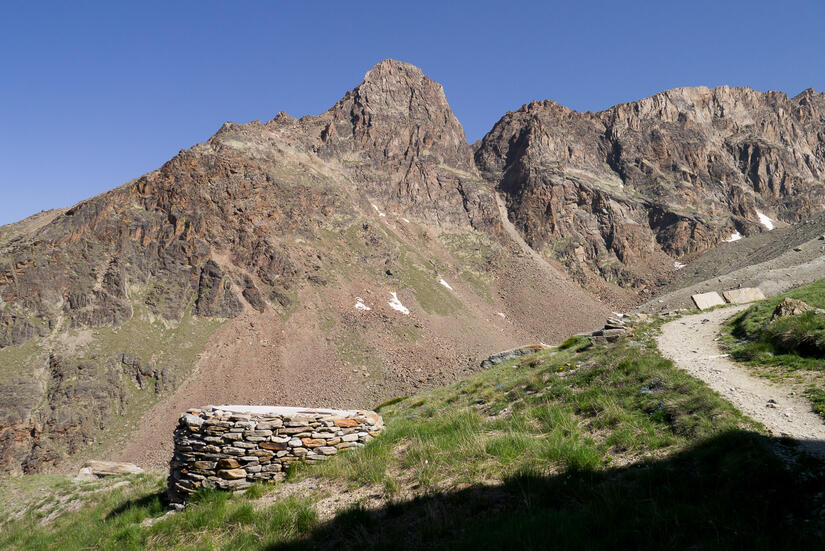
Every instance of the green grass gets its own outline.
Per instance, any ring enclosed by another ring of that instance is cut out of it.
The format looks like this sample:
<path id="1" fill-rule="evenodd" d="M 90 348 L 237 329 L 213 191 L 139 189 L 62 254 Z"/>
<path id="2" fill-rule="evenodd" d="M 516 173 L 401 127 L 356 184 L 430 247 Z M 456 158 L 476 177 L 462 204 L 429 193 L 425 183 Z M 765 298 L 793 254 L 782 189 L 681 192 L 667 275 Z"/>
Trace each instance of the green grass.
<path id="1" fill-rule="evenodd" d="M 47 363 L 48 357 L 48 353 L 41 345 L 41 339 L 30 339 L 22 344 L 14 346 L 10 346 L 0 349 L 0 384 L 8 383 L 17 380 L 25 380 L 30 377 L 30 374 Z"/>
<path id="2" fill-rule="evenodd" d="M 805 390 L 803 394 L 812 404 L 814 411 L 824 417 L 825 417 L 825 390 L 814 386 L 812 386 Z"/>
<path id="3" fill-rule="evenodd" d="M 644 333 L 635 341 L 627 341 L 607 347 L 589 347 L 587 339 L 571 339 L 563 347 L 504 363 L 458 384 L 421 395 L 382 404 L 381 411 L 389 425 L 384 435 L 362 453 L 343 456 L 311 471 L 318 476 L 350 481 L 351 485 L 392 483 L 397 478 L 435 491 L 450 483 L 500 479 L 527 471 L 544 475 L 572 468 L 605 469 L 631 455 L 651 458 L 723 432 L 754 426 L 701 383 L 684 374 L 658 355 L 649 334 Z"/>
<path id="4" fill-rule="evenodd" d="M 758 365 L 770 365 L 796 369 L 824 370 L 825 365 L 825 316 L 812 311 L 801 315 L 783 318 L 771 322 L 771 316 L 777 304 L 786 297 L 799 299 L 816 308 L 825 308 L 825 278 L 790 292 L 757 303 L 727 322 L 725 328 L 726 342 L 733 357 L 738 360 Z"/>
<path id="5" fill-rule="evenodd" d="M 776 305 L 786 297 L 795 298 L 817 308 L 825 308 L 825 278 L 787 293 L 758 302 L 730 320 L 722 328 L 722 342 L 732 358 L 756 369 L 757 373 L 775 381 L 815 379 L 814 386 L 804 393 L 811 401 L 814 410 L 825 417 L 825 393 L 821 389 L 825 375 L 825 315 L 810 311 L 797 316 L 791 316 L 770 321 Z"/>
<path id="6" fill-rule="evenodd" d="M 253 485 L 243 496 L 214 491 L 196 494 L 190 507 L 181 513 L 160 519 L 166 512 L 164 501 L 165 478 L 158 475 L 141 475 L 122 478 L 129 482 L 129 486 L 88 494 L 85 506 L 77 511 L 66 512 L 47 524 L 42 524 L 45 514 L 42 509 L 6 523 L 0 534 L 0 549 L 34 549 L 77 550 L 81 549 L 114 550 L 170 549 L 185 550 L 222 549 L 233 550 L 264 549 L 275 544 L 292 541 L 315 526 L 317 516 L 308 497 L 285 498 L 268 507 L 255 507 L 253 502 L 270 489 Z M 39 477 L 33 476 L 27 484 L 40 484 Z M 71 490 L 81 495 L 85 488 L 77 487 Z M 151 526 L 143 523 L 150 519 L 157 519 Z"/>
<path id="7" fill-rule="evenodd" d="M 130 486 L 95 494 L 77 511 L 67 511 L 46 525 L 31 506 L 24 518 L 8 520 L 0 532 L 0 549 L 243 549 L 258 550 L 325 549 L 696 549 L 814 549 L 822 542 L 825 486 L 820 466 L 785 468 L 771 451 L 772 442 L 756 426 L 706 387 L 658 355 L 652 337 L 657 328 L 653 324 L 614 344 L 592 347 L 586 339 L 570 339 L 562 349 L 551 349 L 501 364 L 450 386 L 419 395 L 394 399 L 379 406 L 387 426 L 385 432 L 362 449 L 342 454 L 321 465 L 292 468 L 282 488 L 311 476 L 323 482 L 318 490 L 281 496 L 277 487 L 257 485 L 237 496 L 218 492 L 201 492 L 185 511 L 147 524 L 143 521 L 161 516 L 163 480 L 155 475 L 129 478 Z M 329 493 L 363 489 L 379 503 L 370 507 L 362 500 L 346 501 L 329 521 L 320 522 L 315 504 Z"/>

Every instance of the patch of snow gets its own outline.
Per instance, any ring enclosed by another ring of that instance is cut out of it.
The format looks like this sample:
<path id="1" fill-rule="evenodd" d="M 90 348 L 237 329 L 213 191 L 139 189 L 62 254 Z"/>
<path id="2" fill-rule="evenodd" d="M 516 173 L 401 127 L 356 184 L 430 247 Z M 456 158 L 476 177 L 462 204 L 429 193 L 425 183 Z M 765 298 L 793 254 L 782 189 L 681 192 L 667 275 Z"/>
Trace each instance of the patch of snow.
<path id="1" fill-rule="evenodd" d="M 410 222 L 407 218 L 403 218 L 403 217 L 400 219 L 406 223 L 410 223 Z"/>
<path id="2" fill-rule="evenodd" d="M 760 211 L 756 210 L 757 215 L 761 224 L 769 231 L 774 229 L 774 225 L 772 220 L 767 216 Z"/>
<path id="3" fill-rule="evenodd" d="M 612 314 L 619 318 L 621 318 L 625 317 L 625 314 L 623 313 L 613 311 Z"/>
<path id="4" fill-rule="evenodd" d="M 406 315 L 409 315 L 409 311 L 400 301 L 397 296 L 396 292 L 391 292 L 392 300 L 387 303 L 392 308 Z"/>
<path id="5" fill-rule="evenodd" d="M 451 291 L 455 290 L 443 279 L 440 279 L 439 282 L 440 284 L 449 290 Z"/>
<path id="6" fill-rule="evenodd" d="M 356 297 L 355 309 L 365 311 L 370 311 L 371 307 L 367 306 L 364 302 L 364 300 L 360 297 Z"/>
<path id="7" fill-rule="evenodd" d="M 384 217 L 386 216 L 385 213 L 381 212 L 378 206 L 374 204 L 372 204 L 372 206 L 378 213 L 379 217 Z"/>
<path id="8" fill-rule="evenodd" d="M 686 265 L 680 262 L 676 261 L 674 263 L 674 268 L 677 270 L 679 270 L 685 267 Z"/>
<path id="9" fill-rule="evenodd" d="M 503 319 L 507 318 L 506 317 L 505 313 L 501 312 L 498 312 L 497 315 L 501 317 Z"/>
<path id="10" fill-rule="evenodd" d="M 734 232 L 736 233 L 731 234 L 731 236 L 727 239 L 722 240 L 725 242 L 733 242 L 742 239 L 742 236 L 739 231 Z"/>

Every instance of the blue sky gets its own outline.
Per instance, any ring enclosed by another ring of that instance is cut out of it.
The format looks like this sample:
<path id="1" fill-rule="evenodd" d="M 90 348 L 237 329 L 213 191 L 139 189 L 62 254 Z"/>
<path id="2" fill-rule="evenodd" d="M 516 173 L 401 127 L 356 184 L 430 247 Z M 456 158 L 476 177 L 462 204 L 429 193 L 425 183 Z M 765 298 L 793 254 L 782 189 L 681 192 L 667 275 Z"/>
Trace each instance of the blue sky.
<path id="1" fill-rule="evenodd" d="M 455 2 L 287 1 L 187 2 L 27 2 L 11 0 L 0 4 L 0 224 L 12 222 L 44 209 L 67 206 L 117 186 L 157 167 L 181 150 L 206 139 L 225 121 L 269 120 L 282 110 L 296 116 L 321 113 L 360 81 L 369 68 L 385 57 L 407 60 L 444 85 L 448 100 L 471 141 L 481 138 L 504 113 L 534 99 L 552 99 L 578 110 L 598 110 L 680 85 L 748 85 L 760 90 L 777 89 L 793 95 L 808 87 L 825 91 L 825 3 L 820 1 L 608 2 Z"/>

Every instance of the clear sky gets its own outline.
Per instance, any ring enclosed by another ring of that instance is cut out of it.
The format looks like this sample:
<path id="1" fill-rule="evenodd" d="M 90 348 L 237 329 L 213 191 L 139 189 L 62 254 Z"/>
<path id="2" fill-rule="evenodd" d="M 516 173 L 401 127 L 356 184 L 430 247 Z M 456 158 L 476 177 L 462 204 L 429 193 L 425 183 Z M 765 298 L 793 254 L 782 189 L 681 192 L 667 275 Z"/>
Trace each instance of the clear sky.
<path id="1" fill-rule="evenodd" d="M 730 84 L 781 90 L 792 96 L 806 88 L 825 89 L 825 1 L 805 1 L 586 1 L 545 2 L 423 1 L 223 1 L 47 2 L 11 0 L 0 3 L 0 225 L 15 221 L 44 209 L 67 206 L 112 188 L 158 167 L 181 150 L 209 138 L 224 121 L 269 120 L 282 110 L 296 116 L 321 113 L 360 81 L 369 67 L 386 57 L 412 62 L 445 87 L 447 98 L 471 141 L 481 138 L 505 112 L 535 99 L 552 99 L 578 110 L 598 110 L 677 86 Z"/>

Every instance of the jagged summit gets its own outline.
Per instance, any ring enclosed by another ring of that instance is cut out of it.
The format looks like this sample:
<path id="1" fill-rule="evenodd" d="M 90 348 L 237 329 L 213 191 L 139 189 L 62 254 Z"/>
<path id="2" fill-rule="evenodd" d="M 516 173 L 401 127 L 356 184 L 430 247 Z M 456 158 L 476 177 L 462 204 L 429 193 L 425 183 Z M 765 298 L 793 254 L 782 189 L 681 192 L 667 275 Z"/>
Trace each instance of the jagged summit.
<path id="1" fill-rule="evenodd" d="M 409 392 L 415 386 L 446 381 L 484 355 L 528 341 L 561 339 L 569 329 L 586 330 L 607 314 L 607 308 L 560 273 L 514 253 L 499 241 L 500 218 L 493 191 L 477 173 L 461 126 L 448 105 L 442 88 L 410 64 L 382 61 L 325 113 L 297 119 L 283 113 L 268 122 L 226 123 L 209 140 L 181 152 L 157 170 L 66 210 L 0 232 L 0 473 L 46 470 L 95 439 L 101 426 L 119 426 L 121 416 L 138 416 L 157 398 L 162 412 L 140 425 L 148 431 L 171 428 L 180 408 L 202 403 L 302 402 L 314 406 L 359 406 Z M 151 453 L 144 444 L 171 440 L 136 437 L 133 453 Z M 179 392 L 188 404 L 169 405 L 172 416 L 165 419 L 162 408 L 176 400 Z M 197 360 L 198 384 L 183 383 Z M 25 363 L 11 361 L 26 346 Z M 529 280 L 531 298 L 521 288 Z"/>
<path id="2" fill-rule="evenodd" d="M 482 174 L 507 194 L 509 212 L 534 248 L 547 249 L 586 285 L 597 285 L 605 279 L 647 291 L 691 256 L 737 236 L 767 231 L 774 225 L 765 219 L 792 223 L 825 209 L 825 142 L 821 129 L 825 123 L 825 95 L 807 91 L 791 99 L 779 91 L 760 92 L 746 87 L 680 87 L 594 113 L 579 113 L 549 101 L 533 102 L 499 120 L 475 151 L 475 160 Z"/>
<path id="3" fill-rule="evenodd" d="M 810 90 L 795 97 L 741 88 L 680 88 L 595 113 L 578 113 L 551 101 L 534 102 L 504 116 L 478 145 L 471 147 L 440 86 L 414 65 L 384 59 L 326 112 L 298 119 L 282 113 L 266 123 L 224 124 L 212 138 L 180 153 L 157 170 L 73 207 L 0 228 L 0 414 L 0 471 L 42 471 L 96 438 L 98 427 L 121 415 L 136 415 L 156 398 L 171 412 L 170 423 L 191 403 L 299 401 L 312 405 L 377 403 L 419 385 L 447 381 L 483 354 L 537 340 L 553 341 L 598 324 L 611 307 L 620 311 L 646 298 L 692 256 L 731 238 L 768 230 L 765 220 L 788 224 L 825 208 L 825 99 Z M 190 387 L 184 381 L 197 360 L 201 379 Z M 161 412 L 146 427 L 166 426 Z M 546 260 L 564 265 L 567 276 Z M 236 396 L 233 387 L 256 395 Z M 187 402 L 173 404 L 172 392 Z"/>
<path id="4" fill-rule="evenodd" d="M 440 87 L 440 85 L 428 79 L 420 68 L 412 64 L 402 61 L 388 58 L 379 62 L 370 69 L 364 76 L 363 83 L 376 83 L 396 81 L 406 81 L 412 87 L 420 86 L 423 81 L 431 82 Z"/>

